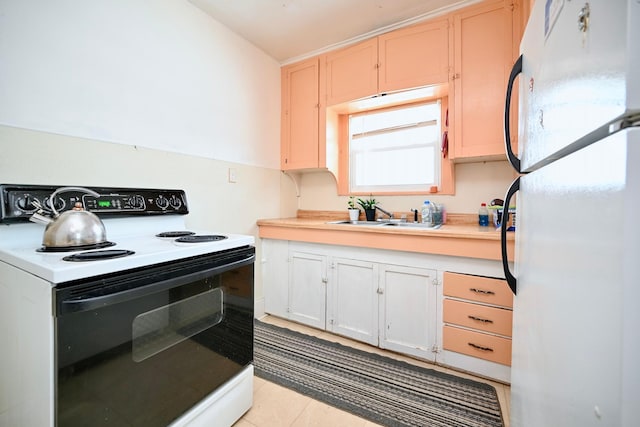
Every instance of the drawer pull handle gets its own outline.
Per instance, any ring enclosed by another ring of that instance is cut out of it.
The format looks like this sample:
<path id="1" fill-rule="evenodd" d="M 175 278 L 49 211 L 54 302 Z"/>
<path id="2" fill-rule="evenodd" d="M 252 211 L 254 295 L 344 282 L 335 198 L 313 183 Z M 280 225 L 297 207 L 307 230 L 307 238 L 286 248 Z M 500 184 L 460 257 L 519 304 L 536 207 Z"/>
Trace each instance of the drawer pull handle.
<path id="1" fill-rule="evenodd" d="M 469 290 L 476 293 L 490 295 L 495 295 L 495 292 L 491 291 L 483 290 L 482 289 L 470 288 Z"/>
<path id="2" fill-rule="evenodd" d="M 479 346 L 479 345 L 472 343 L 469 342 L 468 345 L 478 350 L 489 352 L 493 352 L 494 351 L 492 348 L 488 347 Z"/>
<path id="3" fill-rule="evenodd" d="M 469 318 L 473 320 L 482 322 L 487 323 L 493 323 L 493 321 L 489 319 L 482 318 L 471 315 L 468 315 L 468 319 Z"/>

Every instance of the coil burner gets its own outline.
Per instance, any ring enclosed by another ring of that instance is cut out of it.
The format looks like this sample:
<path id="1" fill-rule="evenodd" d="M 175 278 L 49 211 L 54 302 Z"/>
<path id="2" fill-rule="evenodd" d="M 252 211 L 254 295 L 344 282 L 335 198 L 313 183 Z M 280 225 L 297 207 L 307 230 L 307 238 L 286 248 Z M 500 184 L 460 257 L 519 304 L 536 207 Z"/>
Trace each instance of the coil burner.
<path id="1" fill-rule="evenodd" d="M 176 242 L 183 243 L 197 243 L 214 242 L 223 240 L 228 238 L 227 236 L 221 235 L 196 235 L 195 234 L 176 239 Z"/>

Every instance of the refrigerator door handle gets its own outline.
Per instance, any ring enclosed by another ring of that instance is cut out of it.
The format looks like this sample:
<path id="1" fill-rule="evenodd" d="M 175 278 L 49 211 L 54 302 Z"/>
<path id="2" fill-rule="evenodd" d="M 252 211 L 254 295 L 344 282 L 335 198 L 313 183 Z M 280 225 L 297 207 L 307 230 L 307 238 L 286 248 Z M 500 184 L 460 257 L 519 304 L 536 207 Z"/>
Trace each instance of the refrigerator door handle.
<path id="1" fill-rule="evenodd" d="M 509 217 L 509 207 L 511 198 L 519 190 L 520 182 L 520 176 L 513 181 L 513 182 L 509 188 L 504 199 L 503 212 L 501 220 L 501 247 L 503 271 L 508 284 L 514 295 L 516 294 L 516 289 L 517 281 L 509 269 L 507 253 L 507 232 Z"/>
<path id="2" fill-rule="evenodd" d="M 510 112 L 511 106 L 512 89 L 516 78 L 522 71 L 523 56 L 521 55 L 514 64 L 509 77 L 506 94 L 504 117 L 504 133 L 506 154 L 509 162 L 516 171 L 516 172 L 521 173 L 520 166 L 520 159 L 515 155 L 511 146 Z"/>

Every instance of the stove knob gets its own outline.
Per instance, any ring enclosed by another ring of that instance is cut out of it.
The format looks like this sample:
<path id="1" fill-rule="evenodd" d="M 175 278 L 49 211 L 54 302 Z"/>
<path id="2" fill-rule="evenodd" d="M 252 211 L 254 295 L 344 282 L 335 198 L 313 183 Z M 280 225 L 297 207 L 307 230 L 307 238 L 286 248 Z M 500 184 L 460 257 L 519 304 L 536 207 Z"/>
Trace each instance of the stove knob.
<path id="1" fill-rule="evenodd" d="M 34 212 L 37 208 L 33 203 L 35 200 L 37 203 L 37 199 L 32 196 L 28 194 L 26 194 L 18 198 L 15 203 L 16 207 L 21 211 L 26 213 L 30 213 Z"/>
<path id="2" fill-rule="evenodd" d="M 169 203 L 172 208 L 176 210 L 178 210 L 182 205 L 182 201 L 176 195 L 172 195 L 169 200 Z"/>
<path id="3" fill-rule="evenodd" d="M 64 199 L 60 198 L 56 198 L 54 206 L 57 211 L 60 212 L 66 205 Z M 43 205 L 46 211 L 51 211 L 51 204 L 50 206 L 51 201 L 49 197 L 48 197 L 44 199 Z"/>
<path id="4" fill-rule="evenodd" d="M 159 196 L 158 196 L 156 200 L 156 204 L 159 208 L 164 210 L 165 209 L 169 206 L 169 201 L 165 196 L 161 195 Z"/>

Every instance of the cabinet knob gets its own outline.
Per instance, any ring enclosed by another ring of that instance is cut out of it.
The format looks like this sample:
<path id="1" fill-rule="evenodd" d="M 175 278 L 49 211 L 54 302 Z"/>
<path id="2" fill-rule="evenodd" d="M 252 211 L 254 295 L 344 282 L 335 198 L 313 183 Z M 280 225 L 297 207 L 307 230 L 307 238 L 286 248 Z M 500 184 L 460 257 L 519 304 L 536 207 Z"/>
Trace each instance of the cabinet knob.
<path id="1" fill-rule="evenodd" d="M 382 295 L 384 292 L 385 291 L 381 288 L 378 288 L 377 291 L 378 294 Z"/>

